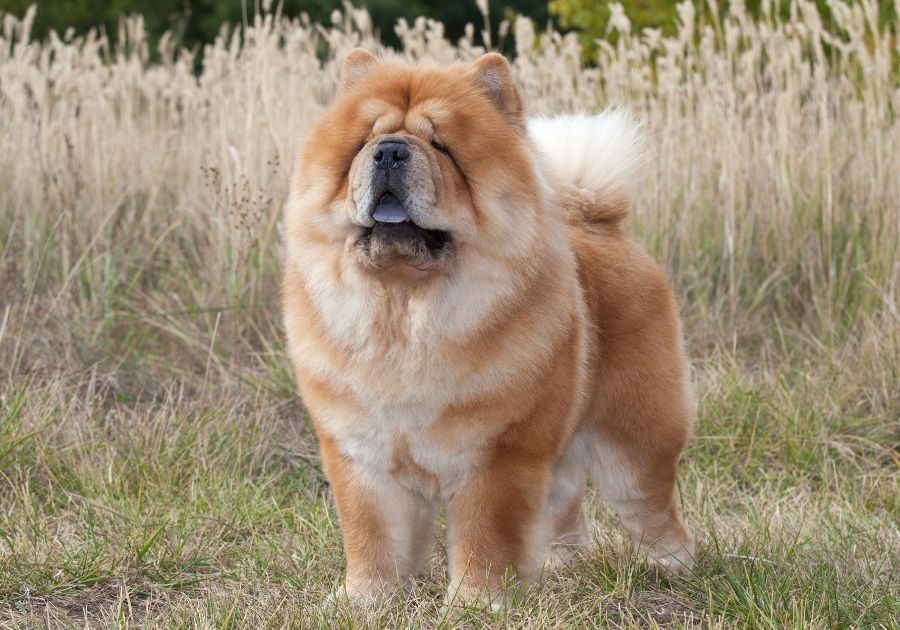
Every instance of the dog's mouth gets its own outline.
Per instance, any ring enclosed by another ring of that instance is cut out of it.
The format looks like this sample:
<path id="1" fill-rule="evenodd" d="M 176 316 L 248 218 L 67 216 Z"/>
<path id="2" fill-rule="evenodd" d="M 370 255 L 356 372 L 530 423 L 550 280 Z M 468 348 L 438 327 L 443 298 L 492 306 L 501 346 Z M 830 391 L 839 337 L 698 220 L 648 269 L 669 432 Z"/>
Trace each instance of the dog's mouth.
<path id="1" fill-rule="evenodd" d="M 375 221 L 374 225 L 364 229 L 360 244 L 370 260 L 378 266 L 383 266 L 398 258 L 414 266 L 425 265 L 429 262 L 435 262 L 445 254 L 452 244 L 451 234 L 446 231 L 425 228 L 416 224 L 410 217 L 408 212 L 397 196 L 390 192 L 385 192 L 372 210 L 372 217 Z"/>
<path id="2" fill-rule="evenodd" d="M 390 192 L 386 192 L 381 197 L 375 206 L 372 211 L 372 215 L 376 222 L 387 224 L 394 224 L 412 222 L 407 211 L 396 196 Z"/>

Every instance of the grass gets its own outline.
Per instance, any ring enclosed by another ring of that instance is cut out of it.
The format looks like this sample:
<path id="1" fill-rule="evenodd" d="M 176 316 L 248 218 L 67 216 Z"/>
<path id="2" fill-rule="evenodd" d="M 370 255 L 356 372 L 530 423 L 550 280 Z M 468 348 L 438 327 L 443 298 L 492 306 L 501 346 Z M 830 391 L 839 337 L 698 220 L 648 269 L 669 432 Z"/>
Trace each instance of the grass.
<path id="1" fill-rule="evenodd" d="M 297 403 L 262 392 L 190 394 L 182 384 L 124 401 L 113 379 L 85 374 L 42 384 L 27 380 L 5 392 L 2 420 L 4 503 L 2 593 L 10 626 L 110 624 L 120 619 L 151 626 L 258 627 L 351 625 L 317 611 L 317 604 L 340 582 L 342 557 L 338 527 L 317 462 L 315 446 Z M 897 590 L 897 480 L 890 424 L 861 408 L 857 415 L 836 414 L 836 399 L 817 400 L 808 375 L 753 378 L 717 363 L 701 365 L 702 382 L 717 384 L 705 392 L 697 438 L 687 456 L 681 479 L 685 515 L 701 539 L 699 569 L 690 578 L 668 581 L 651 573 L 624 541 L 611 515 L 595 502 L 598 551 L 579 566 L 548 578 L 499 618 L 475 608 L 445 622 L 478 626 L 651 626 L 700 627 L 894 627 L 900 608 Z M 446 579 L 439 554 L 410 597 L 370 622 L 375 627 L 439 626 Z"/>
<path id="2" fill-rule="evenodd" d="M 278 307 L 278 223 L 295 145 L 335 91 L 338 59 L 357 42 L 379 49 L 363 14 L 349 10 L 328 28 L 264 16 L 244 27 L 244 46 L 232 48 L 228 34 L 204 52 L 204 73 L 195 78 L 190 53 L 163 46 L 161 64 L 150 65 L 139 20 L 124 22 L 128 42 L 113 50 L 104 38 L 29 40 L 27 23 L 5 18 L 0 36 L 0 627 L 503 627 L 900 628 L 900 193 L 898 23 L 879 26 L 867 18 L 876 3 L 833 4 L 834 31 L 819 29 L 810 3 L 797 2 L 794 18 L 750 20 L 737 6 L 710 23 L 682 3 L 679 33 L 669 38 L 620 28 L 615 47 L 600 44 L 596 67 L 582 68 L 576 38 L 537 33 L 526 19 L 515 22 L 516 74 L 532 112 L 549 112 L 627 103 L 646 123 L 655 148 L 631 227 L 669 270 L 680 295 L 700 399 L 700 421 L 680 474 L 684 516 L 699 539 L 698 569 L 686 578 L 666 579 L 646 567 L 602 503 L 593 500 L 597 547 L 588 559 L 515 597 L 515 606 L 496 614 L 477 607 L 446 610 L 442 547 L 407 596 L 368 617 L 319 605 L 341 581 L 340 533 L 312 435 L 283 352 Z M 407 58 L 473 58 L 481 51 L 471 37 L 453 46 L 439 37 L 439 25 L 424 22 L 400 27 Z"/>

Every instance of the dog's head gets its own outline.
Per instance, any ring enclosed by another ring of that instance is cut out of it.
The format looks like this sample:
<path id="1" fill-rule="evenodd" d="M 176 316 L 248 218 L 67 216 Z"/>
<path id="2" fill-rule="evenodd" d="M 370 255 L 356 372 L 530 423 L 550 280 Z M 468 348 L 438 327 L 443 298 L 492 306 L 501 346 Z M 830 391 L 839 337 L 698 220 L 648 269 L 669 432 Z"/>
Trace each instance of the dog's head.
<path id="1" fill-rule="evenodd" d="M 421 279 L 448 272 L 469 253 L 489 253 L 492 258 L 525 251 L 538 236 L 533 208 L 542 193 L 526 138 L 521 97 L 513 82 L 507 60 L 491 52 L 470 65 L 458 64 L 445 69 L 433 67 L 410 67 L 399 62 L 379 60 L 359 48 L 350 53 L 344 63 L 339 94 L 305 142 L 300 157 L 288 222 L 289 236 L 332 246 L 340 251 L 341 262 L 385 278 Z"/>

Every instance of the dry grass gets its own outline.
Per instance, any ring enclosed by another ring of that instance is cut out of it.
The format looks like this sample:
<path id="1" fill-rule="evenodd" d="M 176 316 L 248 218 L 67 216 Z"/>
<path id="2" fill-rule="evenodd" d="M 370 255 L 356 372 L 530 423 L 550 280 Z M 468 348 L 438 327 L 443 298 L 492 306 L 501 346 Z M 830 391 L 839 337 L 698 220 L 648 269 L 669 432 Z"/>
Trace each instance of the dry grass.
<path id="1" fill-rule="evenodd" d="M 835 23 L 825 29 L 811 2 L 794 1 L 791 19 L 752 20 L 732 1 L 732 12 L 712 20 L 684 2 L 680 31 L 669 40 L 649 31 L 635 35 L 620 15 L 615 46 L 602 43 L 596 67 L 583 68 L 575 37 L 535 31 L 526 19 L 515 22 L 516 73 L 533 113 L 627 104 L 645 120 L 656 141 L 632 227 L 668 268 L 680 293 L 701 396 L 701 419 L 681 477 L 685 517 L 699 535 L 699 568 L 692 577 L 667 582 L 644 568 L 603 506 L 596 504 L 598 549 L 593 558 L 522 595 L 516 607 L 497 616 L 476 608 L 448 615 L 440 605 L 446 582 L 439 557 L 411 595 L 367 621 L 316 606 L 341 578 L 339 530 L 282 348 L 277 299 L 279 213 L 295 146 L 334 93 L 338 60 L 353 45 L 379 49 L 365 13 L 349 10 L 326 27 L 266 15 L 245 28 L 243 45 L 228 33 L 205 51 L 199 78 L 190 54 L 161 42 L 162 63 L 150 64 L 141 22 L 126 21 L 117 47 L 97 35 L 32 43 L 25 23 L 4 16 L 0 49 L 0 624 L 9 626 L 374 627 L 899 627 L 900 479 L 900 100 L 898 23 L 877 25 L 875 1 L 831 4 Z M 424 21 L 400 26 L 406 58 L 446 61 L 480 55 L 475 36 L 451 46 L 438 25 Z"/>

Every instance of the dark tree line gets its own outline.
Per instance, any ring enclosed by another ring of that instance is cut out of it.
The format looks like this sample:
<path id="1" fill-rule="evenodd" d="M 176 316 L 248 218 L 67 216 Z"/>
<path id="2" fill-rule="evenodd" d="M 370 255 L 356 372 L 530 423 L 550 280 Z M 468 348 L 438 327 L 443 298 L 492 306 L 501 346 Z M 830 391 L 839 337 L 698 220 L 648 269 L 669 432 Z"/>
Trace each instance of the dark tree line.
<path id="1" fill-rule="evenodd" d="M 253 14 L 261 0 L 37 0 L 38 10 L 33 31 L 33 37 L 42 38 L 52 29 L 61 33 L 71 27 L 81 34 L 92 27 L 102 27 L 114 37 L 121 15 L 138 13 L 144 16 L 147 31 L 156 38 L 169 29 L 184 46 L 190 47 L 212 42 L 222 23 L 240 24 L 245 13 Z M 367 8 L 371 13 L 375 27 L 387 43 L 398 43 L 393 28 L 400 16 L 412 20 L 421 14 L 444 22 L 448 36 L 454 41 L 462 36 L 466 23 L 472 23 L 479 29 L 484 22 L 474 0 L 354 0 L 354 5 Z M 519 13 L 530 16 L 542 25 L 548 18 L 547 0 L 493 0 L 490 4 L 491 19 L 495 30 L 502 19 Z M 282 0 L 282 12 L 293 17 L 305 11 L 313 20 L 328 23 L 333 10 L 342 6 L 340 0 Z M 34 0 L 0 0 L 0 10 L 21 16 Z M 278 0 L 273 0 L 272 7 L 278 6 Z"/>
<path id="2" fill-rule="evenodd" d="M 120 16 L 137 13 L 144 16 L 146 29 L 154 39 L 169 30 L 177 42 L 190 49 L 212 41 L 223 23 L 240 24 L 246 15 L 252 15 L 264 0 L 0 0 L 0 11 L 21 15 L 36 1 L 38 10 L 33 32 L 34 37 L 43 39 L 51 29 L 61 33 L 70 28 L 81 34 L 93 27 L 102 27 L 114 40 Z M 551 18 L 556 29 L 577 29 L 586 47 L 591 49 L 596 38 L 604 36 L 610 15 L 609 0 L 489 0 L 490 15 L 496 43 L 496 30 L 502 19 L 521 14 L 529 16 L 541 27 Z M 474 0 L 351 0 L 354 5 L 369 9 L 376 29 L 386 44 L 399 44 L 393 27 L 401 16 L 410 20 L 422 15 L 444 22 L 447 36 L 454 42 L 462 35 L 468 22 L 480 30 L 484 22 Z M 635 29 L 647 26 L 660 27 L 667 35 L 675 31 L 677 13 L 674 0 L 620 0 Z M 272 0 L 272 7 L 281 5 L 284 15 L 296 16 L 305 11 L 313 20 L 328 24 L 333 10 L 342 6 L 341 0 Z M 879 0 L 880 18 L 889 21 L 895 19 L 894 0 Z M 824 19 L 829 23 L 830 13 L 827 0 L 815 0 Z M 762 0 L 744 0 L 751 13 L 760 15 Z M 789 9 L 789 0 L 773 0 L 773 4 L 785 18 Z M 699 11 L 709 12 L 709 3 L 694 0 Z M 727 10 L 727 0 L 719 0 L 720 11 Z"/>

